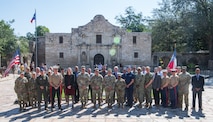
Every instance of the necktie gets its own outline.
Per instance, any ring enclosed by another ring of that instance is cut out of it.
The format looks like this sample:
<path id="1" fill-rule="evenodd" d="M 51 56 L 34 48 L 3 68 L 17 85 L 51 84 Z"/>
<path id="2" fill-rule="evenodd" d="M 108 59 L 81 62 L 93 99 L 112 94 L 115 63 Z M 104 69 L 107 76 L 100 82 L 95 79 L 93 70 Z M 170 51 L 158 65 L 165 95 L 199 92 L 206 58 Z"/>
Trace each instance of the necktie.
<path id="1" fill-rule="evenodd" d="M 197 75 L 197 80 L 199 80 L 199 75 Z"/>

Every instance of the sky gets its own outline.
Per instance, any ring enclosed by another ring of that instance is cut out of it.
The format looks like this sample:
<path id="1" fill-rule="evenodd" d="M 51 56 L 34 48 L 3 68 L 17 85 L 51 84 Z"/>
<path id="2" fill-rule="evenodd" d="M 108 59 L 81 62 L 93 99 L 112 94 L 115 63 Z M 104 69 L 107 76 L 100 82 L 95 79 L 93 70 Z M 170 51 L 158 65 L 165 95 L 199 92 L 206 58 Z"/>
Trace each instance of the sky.
<path id="1" fill-rule="evenodd" d="M 35 24 L 30 22 L 36 9 L 36 14 L 37 26 L 40 25 L 45 26 L 49 29 L 51 33 L 71 33 L 71 28 L 77 28 L 78 26 L 82 26 L 88 23 L 93 19 L 95 15 L 100 14 L 104 16 L 108 21 L 114 25 L 120 26 L 115 19 L 116 16 L 121 14 L 123 15 L 127 7 L 132 6 L 136 13 L 142 12 L 143 16 L 152 16 L 152 12 L 154 8 L 159 8 L 158 4 L 162 0 L 2 0 L 0 10 L 0 20 L 9 21 L 14 19 L 16 21 L 12 25 L 15 35 L 20 36 L 25 36 L 29 32 L 34 33 L 35 29 Z"/>

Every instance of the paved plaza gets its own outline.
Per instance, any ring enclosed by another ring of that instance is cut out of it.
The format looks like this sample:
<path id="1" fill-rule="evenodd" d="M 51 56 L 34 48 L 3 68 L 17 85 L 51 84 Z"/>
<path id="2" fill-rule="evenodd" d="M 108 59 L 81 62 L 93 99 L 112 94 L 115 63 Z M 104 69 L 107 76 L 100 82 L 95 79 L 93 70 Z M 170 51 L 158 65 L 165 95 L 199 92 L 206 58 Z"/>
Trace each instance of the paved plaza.
<path id="1" fill-rule="evenodd" d="M 26 112 L 19 112 L 19 108 L 18 104 L 13 104 L 16 99 L 16 95 L 14 91 L 14 81 L 19 76 L 10 74 L 7 78 L 0 78 L 0 87 L 1 85 L 0 94 L 0 122 L 8 122 L 12 121 L 19 122 L 24 121 L 29 122 L 27 121 L 34 122 L 53 122 L 57 121 L 64 122 L 212 122 L 213 120 L 213 79 L 205 79 L 205 90 L 203 93 L 203 111 L 198 111 L 197 109 L 193 112 L 190 108 L 189 111 L 183 111 L 179 109 L 174 109 L 166 108 L 158 107 L 160 108 L 153 107 L 150 109 L 146 109 L 144 108 L 138 109 L 137 104 L 130 108 L 125 107 L 124 109 L 118 109 L 116 103 L 112 109 L 108 109 L 106 104 L 102 105 L 101 109 L 93 109 L 93 104 L 89 101 L 87 105 L 87 109 L 80 109 L 80 103 L 74 105 L 74 109 L 71 109 L 71 106 L 67 108 L 64 100 L 62 103 L 63 111 L 59 111 L 56 106 L 54 112 L 45 111 L 43 106 L 41 111 L 39 111 L 35 108 L 36 109 L 27 108 Z M 190 97 L 189 95 L 190 105 L 191 105 L 192 100 L 191 91 L 190 87 Z"/>

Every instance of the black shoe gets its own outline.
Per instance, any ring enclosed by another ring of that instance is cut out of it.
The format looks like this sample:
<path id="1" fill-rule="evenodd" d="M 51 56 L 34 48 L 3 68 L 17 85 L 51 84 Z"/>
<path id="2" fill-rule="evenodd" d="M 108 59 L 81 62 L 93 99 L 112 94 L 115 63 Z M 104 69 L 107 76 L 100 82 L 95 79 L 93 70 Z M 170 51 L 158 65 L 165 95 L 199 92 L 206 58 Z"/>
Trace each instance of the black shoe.
<path id="1" fill-rule="evenodd" d="M 199 107 L 199 111 L 202 111 L 204 109 L 200 108 Z"/>
<path id="2" fill-rule="evenodd" d="M 128 107 L 130 105 L 127 104 L 124 106 Z"/>

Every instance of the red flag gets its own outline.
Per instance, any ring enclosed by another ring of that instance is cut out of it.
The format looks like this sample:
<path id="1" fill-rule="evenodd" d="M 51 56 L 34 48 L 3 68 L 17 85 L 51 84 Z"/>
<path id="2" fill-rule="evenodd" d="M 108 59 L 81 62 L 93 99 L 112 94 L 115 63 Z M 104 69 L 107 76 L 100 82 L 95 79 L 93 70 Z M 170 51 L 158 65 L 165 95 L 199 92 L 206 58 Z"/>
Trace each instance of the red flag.
<path id="1" fill-rule="evenodd" d="M 4 76 L 7 76 L 11 68 L 16 64 L 20 64 L 20 53 L 19 49 L 17 49 L 14 55 L 12 60 L 5 71 Z"/>
<path id="2" fill-rule="evenodd" d="M 35 19 L 36 22 L 36 14 L 35 12 L 30 22 L 32 23 Z"/>
<path id="3" fill-rule="evenodd" d="M 167 67 L 169 70 L 174 69 L 176 69 L 177 65 L 176 51 L 176 49 L 173 54 Z"/>

